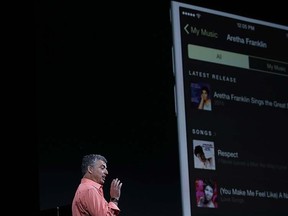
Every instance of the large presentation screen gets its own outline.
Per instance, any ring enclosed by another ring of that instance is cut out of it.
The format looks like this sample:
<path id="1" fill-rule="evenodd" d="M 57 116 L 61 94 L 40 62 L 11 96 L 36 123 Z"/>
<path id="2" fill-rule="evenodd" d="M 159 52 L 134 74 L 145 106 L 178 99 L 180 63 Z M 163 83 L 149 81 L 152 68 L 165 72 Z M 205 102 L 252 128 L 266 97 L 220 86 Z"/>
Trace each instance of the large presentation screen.
<path id="1" fill-rule="evenodd" d="M 179 151 L 183 216 L 201 216 L 205 215 L 222 216 L 264 216 L 288 216 L 288 131 L 287 127 L 288 113 L 288 26 L 242 16 L 226 12 L 174 1 L 171 1 L 171 18 L 173 38 L 173 57 L 175 81 L 175 95 L 179 142 Z"/>

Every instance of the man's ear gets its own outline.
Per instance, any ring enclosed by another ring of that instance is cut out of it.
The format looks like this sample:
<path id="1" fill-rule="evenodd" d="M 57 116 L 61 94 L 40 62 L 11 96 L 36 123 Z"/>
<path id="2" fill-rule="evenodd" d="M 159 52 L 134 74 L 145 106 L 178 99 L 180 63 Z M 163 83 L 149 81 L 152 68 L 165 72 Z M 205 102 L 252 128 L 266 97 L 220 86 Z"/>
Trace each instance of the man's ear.
<path id="1" fill-rule="evenodd" d="M 92 166 L 88 166 L 88 171 L 91 175 L 93 167 Z"/>

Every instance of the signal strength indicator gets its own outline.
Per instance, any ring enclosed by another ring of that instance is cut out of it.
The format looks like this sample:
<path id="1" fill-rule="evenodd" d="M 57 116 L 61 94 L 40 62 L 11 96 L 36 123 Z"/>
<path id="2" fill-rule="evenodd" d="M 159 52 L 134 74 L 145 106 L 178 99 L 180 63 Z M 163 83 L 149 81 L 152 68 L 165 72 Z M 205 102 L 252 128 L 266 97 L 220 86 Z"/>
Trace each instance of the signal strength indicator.
<path id="1" fill-rule="evenodd" d="M 184 11 L 183 10 L 182 14 L 188 16 L 196 17 L 196 14 L 194 13 L 192 13 Z"/>

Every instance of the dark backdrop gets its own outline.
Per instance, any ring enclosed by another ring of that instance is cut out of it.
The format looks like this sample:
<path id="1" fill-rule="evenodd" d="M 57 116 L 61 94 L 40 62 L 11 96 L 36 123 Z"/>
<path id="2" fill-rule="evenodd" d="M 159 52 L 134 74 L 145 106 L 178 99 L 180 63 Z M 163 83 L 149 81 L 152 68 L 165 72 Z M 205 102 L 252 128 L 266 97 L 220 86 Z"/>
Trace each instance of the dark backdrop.
<path id="1" fill-rule="evenodd" d="M 169 16 L 170 0 L 159 1 L 111 2 L 35 1 L 35 64 L 37 115 L 37 154 L 35 206 L 40 215 L 57 215 L 57 206 L 61 216 L 71 215 L 70 204 L 81 177 L 80 168 L 82 155 L 89 153 L 100 153 L 108 159 L 109 176 L 106 182 L 105 194 L 109 198 L 108 188 L 112 178 L 119 177 L 123 183 L 122 196 L 119 204 L 123 215 L 151 216 L 155 215 L 181 215 L 181 205 L 176 118 L 174 108 L 173 78 L 171 52 L 171 30 Z M 262 5 L 261 10 L 245 5 L 246 9 L 242 7 L 242 3 L 214 1 L 189 1 L 196 4 L 261 19 L 287 24 L 284 15 L 280 14 L 281 5 Z"/>

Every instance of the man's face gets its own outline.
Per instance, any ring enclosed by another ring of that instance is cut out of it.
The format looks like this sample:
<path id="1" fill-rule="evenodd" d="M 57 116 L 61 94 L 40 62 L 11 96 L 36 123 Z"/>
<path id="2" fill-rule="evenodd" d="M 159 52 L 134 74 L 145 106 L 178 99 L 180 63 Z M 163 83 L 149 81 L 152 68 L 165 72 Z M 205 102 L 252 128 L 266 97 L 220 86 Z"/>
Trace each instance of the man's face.
<path id="1" fill-rule="evenodd" d="M 98 160 L 94 165 L 89 167 L 89 171 L 91 172 L 92 177 L 94 181 L 102 185 L 105 183 L 106 175 L 107 177 L 108 173 L 107 166 L 105 162 L 101 160 Z"/>

